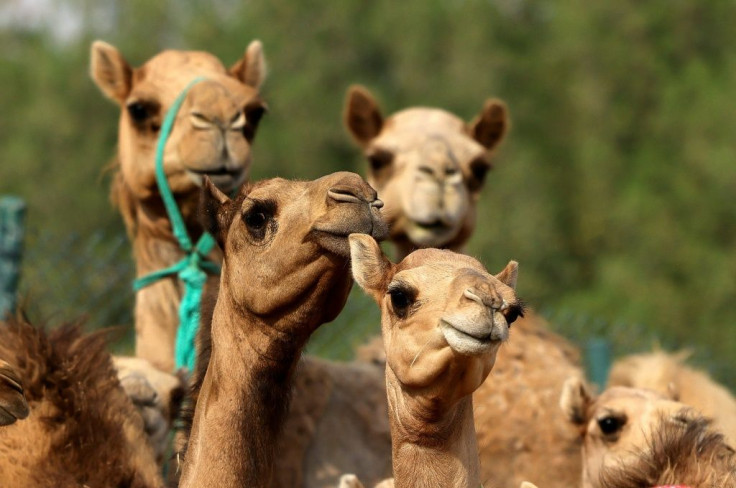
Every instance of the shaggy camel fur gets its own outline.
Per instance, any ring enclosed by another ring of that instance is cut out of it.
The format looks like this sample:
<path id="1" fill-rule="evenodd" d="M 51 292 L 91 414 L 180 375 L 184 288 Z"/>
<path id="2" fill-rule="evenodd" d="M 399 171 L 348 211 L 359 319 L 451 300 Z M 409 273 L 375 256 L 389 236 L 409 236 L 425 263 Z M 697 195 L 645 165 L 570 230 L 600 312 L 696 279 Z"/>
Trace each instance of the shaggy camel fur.
<path id="1" fill-rule="evenodd" d="M 604 469 L 601 473 L 601 486 L 611 488 L 669 487 L 675 486 L 697 488 L 732 488 L 736 486 L 736 453 L 725 441 L 722 434 L 712 429 L 708 420 L 703 417 L 697 416 L 675 424 L 664 417 L 655 427 L 644 448 L 631 463 Z"/>
<path id="2" fill-rule="evenodd" d="M 19 420 L 26 418 L 29 414 L 28 405 L 25 397 L 21 380 L 12 366 L 5 361 L 0 360 L 0 426 L 9 425 Z"/>
<path id="3" fill-rule="evenodd" d="M 137 68 L 131 67 L 115 47 L 97 40 L 91 47 L 91 75 L 101 92 L 121 106 L 116 167 L 111 196 L 122 214 L 133 243 L 137 277 L 172 265 L 183 257 L 157 190 L 154 159 L 157 137 L 165 114 L 176 98 L 191 81 L 198 77 L 207 79 L 191 87 L 179 112 L 164 153 L 164 170 L 193 242 L 198 239 L 202 231 L 196 219 L 196 211 L 202 177 L 207 174 L 222 191 L 231 192 L 247 180 L 251 164 L 251 146 L 259 121 L 265 110 L 265 105 L 259 97 L 258 90 L 265 76 L 265 65 L 261 43 L 253 40 L 243 57 L 228 70 L 213 56 L 205 52 L 165 50 Z M 174 275 L 146 287 L 137 293 L 135 309 L 136 355 L 146 359 L 163 371 L 172 371 L 174 364 L 174 346 L 178 322 L 177 310 L 183 291 Z M 213 251 L 211 258 L 220 261 L 219 251 Z"/>
<path id="4" fill-rule="evenodd" d="M 648 389 L 675 396 L 681 402 L 693 407 L 711 420 L 715 429 L 724 434 L 729 443 L 736 448 L 736 400 L 727 389 L 712 380 L 706 373 L 692 368 L 685 364 L 688 353 L 669 354 L 662 351 L 655 351 L 650 353 L 632 355 L 619 359 L 613 364 L 608 381 L 608 386 L 623 386 Z"/>
<path id="5" fill-rule="evenodd" d="M 425 234 L 391 230 L 401 254 L 412 248 L 424 246 L 426 242 L 456 250 L 463 248 L 474 227 L 474 210 L 492 152 L 508 130 L 508 115 L 503 102 L 491 100 L 486 102 L 485 110 L 469 126 L 449 113 L 437 109 L 413 108 L 400 111 L 384 120 L 377 103 L 365 88 L 353 87 L 348 92 L 345 110 L 345 124 L 362 147 L 370 162 L 369 181 L 373 182 L 385 204 L 386 216 L 398 229 L 411 228 L 418 207 L 430 208 L 442 200 L 429 198 L 440 184 L 427 182 L 428 174 L 439 175 L 442 167 L 459 167 L 465 189 L 445 183 L 445 198 L 466 198 L 465 205 L 455 204 L 467 212 L 454 222 L 465 226 L 450 243 L 444 243 L 441 226 L 424 229 Z M 578 480 L 581 464 L 578 435 L 555 406 L 566 378 L 581 373 L 578 351 L 575 346 L 549 331 L 541 318 L 532 312 L 514 325 L 514 334 L 499 352 L 499 363 L 488 380 L 475 393 L 475 421 L 479 444 L 483 479 L 493 486 L 517 486 L 525 479 L 548 479 L 548 488 L 567 488 Z M 385 358 L 380 337 L 358 351 L 358 357 L 383 365 Z M 497 418 L 508 419 L 503 428 L 498 428 Z M 450 171 L 449 179 L 457 184 L 458 176 Z M 437 151 L 441 145 L 446 151 Z"/>
<path id="6" fill-rule="evenodd" d="M 491 168 L 492 154 L 507 132 L 510 124 L 506 106 L 501 100 L 487 99 L 483 109 L 473 122 L 467 123 L 449 112 L 437 108 L 414 107 L 397 112 L 384 120 L 380 108 L 368 90 L 360 86 L 353 86 L 348 91 L 344 112 L 344 122 L 353 138 L 362 149 L 370 164 L 367 180 L 377 191 L 386 204 L 384 212 L 390 228 L 390 237 L 398 249 L 400 259 L 417 247 L 436 247 L 461 251 L 475 226 L 476 205 L 487 173 Z"/>
<path id="7" fill-rule="evenodd" d="M 350 236 L 352 267 L 354 279 L 377 303 L 381 310 L 381 324 L 386 352 L 386 382 L 391 428 L 394 486 L 398 488 L 417 487 L 478 487 L 481 483 L 480 468 L 473 418 L 472 394 L 491 372 L 501 344 L 508 339 L 510 326 L 524 311 L 515 293 L 518 265 L 512 260 L 499 275 L 491 276 L 476 259 L 444 250 L 426 249 L 415 251 L 397 264 L 389 262 L 374 239 L 364 235 Z"/>
<path id="8" fill-rule="evenodd" d="M 301 351 L 313 331 L 320 325 L 335 318 L 343 307 L 352 284 L 348 266 L 349 252 L 347 235 L 362 231 L 383 239 L 387 231 L 378 209 L 382 206 L 374 190 L 354 173 L 336 173 L 311 182 L 291 182 L 279 179 L 270 180 L 242 189 L 236 200 L 231 200 L 211 184 L 206 185 L 202 204 L 206 227 L 217 239 L 224 253 L 221 283 L 210 326 L 201 328 L 210 332 L 209 362 L 197 361 L 207 365 L 194 409 L 189 443 L 184 454 L 180 486 L 233 486 L 270 487 L 277 439 L 287 413 L 292 380 Z"/>
<path id="9" fill-rule="evenodd" d="M 146 445 L 142 422 L 118 381 L 102 333 L 83 335 L 79 325 L 66 325 L 47 333 L 20 319 L 0 324 L 0 355 L 12 365 L 24 387 L 30 410 L 28 418 L 0 429 L 0 485 L 17 488 L 60 487 L 111 487 L 154 488 L 163 486 L 151 449 Z"/>
<path id="10" fill-rule="evenodd" d="M 641 476 L 678 483 L 690 481 L 671 477 L 672 473 L 685 473 L 699 466 L 703 475 L 712 472 L 705 467 L 711 463 L 718 467 L 726 454 L 733 475 L 733 450 L 724 442 L 721 434 L 714 436 L 706 432 L 707 421 L 689 406 L 671 399 L 655 391 L 623 387 L 610 387 L 597 397 L 593 396 L 583 381 L 577 376 L 566 381 L 560 400 L 560 406 L 571 423 L 578 427 L 583 443 L 582 451 L 583 457 L 582 488 L 610 488 L 623 486 L 614 480 L 635 479 Z M 689 485 L 693 487 L 708 486 L 734 486 L 733 482 L 724 485 L 696 483 Z M 654 484 L 638 484 L 630 486 L 654 486 L 661 481 L 653 481 Z M 695 448 L 704 449 L 690 452 Z"/>

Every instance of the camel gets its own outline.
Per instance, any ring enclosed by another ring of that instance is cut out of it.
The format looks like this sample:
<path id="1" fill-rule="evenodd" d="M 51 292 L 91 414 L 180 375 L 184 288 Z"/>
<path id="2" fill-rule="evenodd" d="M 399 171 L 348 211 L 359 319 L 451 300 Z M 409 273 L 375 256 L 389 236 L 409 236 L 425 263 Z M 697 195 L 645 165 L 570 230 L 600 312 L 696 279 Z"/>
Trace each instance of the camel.
<path id="1" fill-rule="evenodd" d="M 618 386 L 610 387 L 598 396 L 594 396 L 581 378 L 572 377 L 566 381 L 560 400 L 560 407 L 571 423 L 579 429 L 583 444 L 582 488 L 619 488 L 623 486 L 657 486 L 668 483 L 682 483 L 687 480 L 672 478 L 673 474 L 684 474 L 698 465 L 701 476 L 713 471 L 703 469 L 711 463 L 720 464 L 725 458 L 730 466 L 731 483 L 713 484 L 688 482 L 691 487 L 710 486 L 735 486 L 734 451 L 724 442 L 722 434 L 710 430 L 709 421 L 692 408 L 665 395 L 651 390 Z M 625 485 L 618 482 L 627 479 L 635 479 L 642 476 L 652 477 L 651 483 Z"/>
<path id="2" fill-rule="evenodd" d="M 401 258 L 412 249 L 431 245 L 462 252 L 474 229 L 476 205 L 496 148 L 509 130 L 510 122 L 505 103 L 496 99 L 487 100 L 482 112 L 469 124 L 444 110 L 420 107 L 405 109 L 385 118 L 379 105 L 371 93 L 364 87 L 354 86 L 347 91 L 343 122 L 369 161 L 367 180 L 375 187 L 385 204 L 384 211 L 391 228 L 391 237 Z M 512 486 L 528 479 L 547 479 L 549 488 L 568 488 L 579 478 L 581 463 L 578 435 L 555 406 L 565 379 L 581 372 L 578 349 L 564 339 L 549 331 L 543 319 L 531 311 L 514 325 L 514 334 L 499 352 L 499 362 L 489 378 L 475 393 L 475 422 L 479 444 L 483 479 L 493 486 Z M 385 360 L 383 344 L 379 337 L 357 351 L 358 358 L 383 366 Z M 438 206 L 448 210 L 442 225 L 422 226 L 421 211 L 437 210 Z M 505 418 L 507 428 L 497 429 L 497 418 Z M 439 187 L 444 187 L 444 196 L 438 196 Z M 376 412 L 374 422 L 384 413 Z M 372 474 L 381 469 L 378 462 Z"/>
<path id="3" fill-rule="evenodd" d="M 9 425 L 28 416 L 29 412 L 21 380 L 13 367 L 5 361 L 0 360 L 0 426 Z"/>
<path id="4" fill-rule="evenodd" d="M 356 85 L 348 90 L 344 112 L 344 124 L 369 161 L 367 180 L 378 192 L 385 205 L 384 213 L 390 228 L 390 239 L 396 245 L 399 260 L 417 247 L 445 248 L 460 252 L 474 230 L 477 203 L 487 172 L 491 169 L 493 153 L 508 131 L 510 123 L 505 103 L 497 99 L 486 99 L 483 109 L 473 122 L 468 123 L 447 111 L 435 108 L 415 107 L 402 110 L 384 119 L 378 104 L 366 88 Z"/>
<path id="5" fill-rule="evenodd" d="M 726 388 L 713 381 L 705 372 L 694 369 L 684 363 L 689 353 L 685 352 L 671 354 L 658 350 L 648 353 L 631 355 L 618 359 L 613 365 L 608 378 L 608 386 L 624 386 L 648 389 L 675 396 L 679 401 L 693 407 L 711 420 L 715 429 L 724 434 L 727 440 L 732 446 L 736 447 L 736 400 Z"/>
<path id="6" fill-rule="evenodd" d="M 103 94 L 118 104 L 121 108 L 116 169 L 110 197 L 120 210 L 133 243 L 137 278 L 170 266 L 184 256 L 174 236 L 156 184 L 154 165 L 156 142 L 164 116 L 176 98 L 190 82 L 202 76 L 204 80 L 191 87 L 178 114 L 164 153 L 164 170 L 191 239 L 195 242 L 203 232 L 195 217 L 202 177 L 206 175 L 223 191 L 232 192 L 247 180 L 252 160 L 251 146 L 260 120 L 266 109 L 258 91 L 265 77 L 265 62 L 260 41 L 251 42 L 242 58 L 227 70 L 212 54 L 196 51 L 163 51 L 137 68 L 131 67 L 115 46 L 97 40 L 91 47 L 91 77 Z M 173 371 L 175 338 L 178 325 L 178 306 L 183 291 L 173 275 L 137 291 L 135 307 L 136 356 L 146 359 L 163 371 Z M 216 262 L 222 261 L 218 250 L 214 250 L 209 257 Z M 218 283 L 215 276 L 207 284 Z"/>
<path id="7" fill-rule="evenodd" d="M 736 484 L 736 454 L 725 440 L 722 434 L 711 427 L 709 420 L 697 414 L 694 418 L 687 418 L 685 422 L 672 422 L 665 418 L 659 419 L 644 449 L 636 453 L 636 457 L 630 464 L 613 466 L 603 469 L 601 473 L 601 486 L 613 488 L 636 488 L 643 487 L 670 488 L 674 487 L 733 488 Z"/>
<path id="8" fill-rule="evenodd" d="M 423 249 L 413 252 L 397 264 L 391 263 L 371 236 L 353 235 L 350 239 L 352 269 L 355 282 L 379 304 L 386 355 L 385 375 L 391 430 L 394 483 L 395 488 L 418 487 L 477 487 L 481 485 L 481 473 L 474 427 L 472 394 L 486 378 L 493 367 L 501 344 L 508 339 L 510 326 L 523 312 L 523 306 L 515 294 L 518 266 L 513 260 L 496 276 L 490 275 L 480 262 L 470 257 L 445 250 Z"/>
<path id="9" fill-rule="evenodd" d="M 181 453 L 181 487 L 222 486 L 270 487 L 278 436 L 287 415 L 292 381 L 302 349 L 317 326 L 336 318 L 343 307 L 352 284 L 349 268 L 348 235 L 360 231 L 381 239 L 388 232 L 378 210 L 382 205 L 371 187 L 356 174 L 341 172 L 310 182 L 293 182 L 275 179 L 246 186 L 233 201 L 207 181 L 201 201 L 205 227 L 217 240 L 224 253 L 220 287 L 209 326 L 200 329 L 209 333 L 207 352 L 201 350 L 197 365 L 206 368 L 194 409 L 189 441 L 185 452 Z M 202 362 L 203 353 L 210 358 Z"/>
<path id="10" fill-rule="evenodd" d="M 27 404 L 26 419 L 0 428 L 0 478 L 3 484 L 15 488 L 57 487 L 61 488 L 96 487 L 100 486 L 142 488 L 160 488 L 164 485 L 152 451 L 146 442 L 143 423 L 118 381 L 102 332 L 83 335 L 80 324 L 67 324 L 49 332 L 31 325 L 22 318 L 12 318 L 0 325 L 0 354 L 15 371 L 16 384 L 23 384 Z"/>

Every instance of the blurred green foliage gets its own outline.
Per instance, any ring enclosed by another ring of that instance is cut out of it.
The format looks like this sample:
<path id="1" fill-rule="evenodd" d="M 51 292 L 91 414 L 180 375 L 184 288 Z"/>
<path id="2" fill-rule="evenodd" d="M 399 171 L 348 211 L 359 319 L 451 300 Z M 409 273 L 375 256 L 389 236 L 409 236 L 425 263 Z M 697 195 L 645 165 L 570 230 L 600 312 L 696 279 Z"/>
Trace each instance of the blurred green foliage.
<path id="1" fill-rule="evenodd" d="M 470 120 L 490 95 L 504 99 L 510 107 L 514 128 L 499 154 L 481 200 L 477 231 L 468 248 L 492 269 L 500 269 L 511 257 L 521 263 L 520 292 L 532 306 L 548 312 L 565 332 L 565 317 L 595 317 L 597 333 L 615 335 L 617 324 L 635 324 L 648 334 L 621 338 L 632 347 L 648 347 L 652 337 L 672 347 L 698 346 L 724 364 L 736 357 L 736 136 L 736 50 L 736 4 L 729 0 L 674 0 L 598 2 L 550 0 L 347 0 L 339 2 L 300 1 L 170 0 L 57 0 L 56 4 L 79 17 L 79 34 L 61 40 L 48 29 L 6 23 L 0 32 L 0 194 L 13 193 L 28 199 L 30 224 L 39 234 L 58 236 L 73 230 L 83 235 L 102 229 L 114 236 L 123 232 L 119 219 L 106 200 L 108 182 L 103 170 L 115 150 L 117 109 L 101 95 L 87 76 L 90 41 L 98 37 L 116 45 L 135 66 L 165 47 L 210 50 L 228 64 L 239 58 L 250 39 L 262 39 L 271 71 L 263 91 L 270 108 L 256 139 L 254 177 L 312 178 L 343 168 L 363 173 L 362 159 L 341 125 L 344 92 L 351 83 L 363 83 L 377 95 L 387 113 L 412 105 L 440 106 Z M 40 257 L 31 266 L 51 266 Z"/>

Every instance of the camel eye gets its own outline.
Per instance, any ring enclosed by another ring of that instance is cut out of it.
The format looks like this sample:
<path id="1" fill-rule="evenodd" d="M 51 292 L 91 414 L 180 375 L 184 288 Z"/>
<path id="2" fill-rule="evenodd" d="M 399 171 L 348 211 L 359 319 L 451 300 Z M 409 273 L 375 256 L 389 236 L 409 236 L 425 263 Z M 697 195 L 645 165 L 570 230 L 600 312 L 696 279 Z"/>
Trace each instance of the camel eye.
<path id="1" fill-rule="evenodd" d="M 149 107 L 142 103 L 138 102 L 133 102 L 127 106 L 127 110 L 133 121 L 137 123 L 141 123 L 150 117 L 151 113 L 150 112 Z"/>
<path id="2" fill-rule="evenodd" d="M 367 155 L 368 160 L 372 171 L 376 172 L 383 169 L 387 167 L 392 163 L 394 155 L 390 152 L 386 150 L 381 149 L 377 149 Z"/>
<path id="3" fill-rule="evenodd" d="M 263 240 L 270 227 L 274 231 L 276 223 L 272 220 L 275 213 L 275 204 L 270 201 L 262 201 L 254 200 L 252 205 L 243 214 L 242 218 L 249 233 L 255 240 Z"/>
<path id="4" fill-rule="evenodd" d="M 405 318 L 408 314 L 409 310 L 415 301 L 415 293 L 409 288 L 402 284 L 398 285 L 390 286 L 388 292 L 390 297 L 393 310 L 396 315 L 401 318 Z"/>
<path id="5" fill-rule="evenodd" d="M 598 425 L 603 434 L 607 435 L 611 435 L 617 433 L 625 425 L 626 421 L 626 417 L 607 416 L 597 420 Z"/>
<path id="6" fill-rule="evenodd" d="M 523 317 L 524 315 L 523 307 L 519 305 L 514 305 L 502 312 L 504 316 L 508 326 L 511 326 L 513 322 L 515 322 L 519 317 Z"/>

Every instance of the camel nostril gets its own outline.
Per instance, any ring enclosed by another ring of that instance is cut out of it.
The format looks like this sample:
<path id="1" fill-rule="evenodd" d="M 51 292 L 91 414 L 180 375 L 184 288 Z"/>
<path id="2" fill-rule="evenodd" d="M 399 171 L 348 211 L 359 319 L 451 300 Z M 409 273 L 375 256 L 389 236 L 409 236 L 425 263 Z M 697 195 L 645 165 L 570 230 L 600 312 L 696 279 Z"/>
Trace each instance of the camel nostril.
<path id="1" fill-rule="evenodd" d="M 476 302 L 484 307 L 485 305 L 481 297 L 480 298 L 472 288 L 467 288 L 463 293 L 464 296 L 472 301 Z"/>
<path id="2" fill-rule="evenodd" d="M 434 177 L 434 172 L 432 168 L 428 166 L 422 165 L 423 166 L 419 166 L 418 171 L 421 173 Z"/>
<path id="3" fill-rule="evenodd" d="M 363 203 L 365 200 L 356 195 L 354 190 L 352 188 L 345 186 L 336 186 L 329 189 L 327 193 L 329 197 L 338 202 L 349 203 Z"/>

